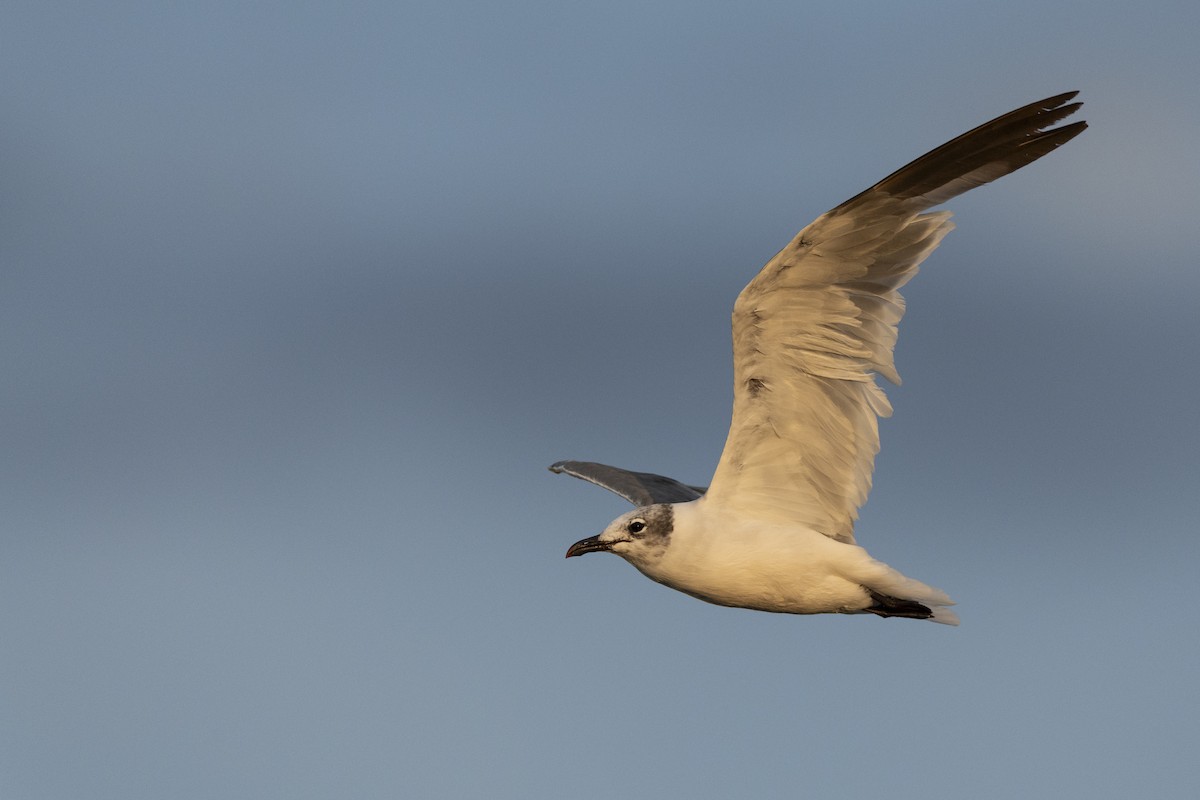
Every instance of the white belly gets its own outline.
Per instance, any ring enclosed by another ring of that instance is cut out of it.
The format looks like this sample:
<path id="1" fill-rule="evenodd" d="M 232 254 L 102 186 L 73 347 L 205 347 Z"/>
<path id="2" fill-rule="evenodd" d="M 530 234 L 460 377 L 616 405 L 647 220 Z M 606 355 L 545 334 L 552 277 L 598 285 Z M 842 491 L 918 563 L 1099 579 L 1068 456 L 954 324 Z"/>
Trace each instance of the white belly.
<path id="1" fill-rule="evenodd" d="M 769 611 L 799 614 L 860 611 L 871 604 L 870 595 L 855 577 L 874 561 L 858 546 L 841 543 L 811 531 L 767 526 L 724 531 L 682 530 L 677 526 L 666 552 L 655 564 L 635 565 L 651 579 L 711 603 Z"/>

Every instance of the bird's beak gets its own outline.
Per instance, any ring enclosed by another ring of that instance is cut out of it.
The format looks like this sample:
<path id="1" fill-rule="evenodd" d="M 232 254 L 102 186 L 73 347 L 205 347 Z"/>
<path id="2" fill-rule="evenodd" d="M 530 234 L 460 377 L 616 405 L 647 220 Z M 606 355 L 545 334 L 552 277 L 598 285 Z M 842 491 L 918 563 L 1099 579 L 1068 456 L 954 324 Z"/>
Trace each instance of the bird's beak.
<path id="1" fill-rule="evenodd" d="M 611 550 L 612 542 L 601 541 L 600 536 L 596 535 L 579 541 L 570 546 L 566 554 L 567 558 L 578 556 L 591 552 L 599 552 Z"/>

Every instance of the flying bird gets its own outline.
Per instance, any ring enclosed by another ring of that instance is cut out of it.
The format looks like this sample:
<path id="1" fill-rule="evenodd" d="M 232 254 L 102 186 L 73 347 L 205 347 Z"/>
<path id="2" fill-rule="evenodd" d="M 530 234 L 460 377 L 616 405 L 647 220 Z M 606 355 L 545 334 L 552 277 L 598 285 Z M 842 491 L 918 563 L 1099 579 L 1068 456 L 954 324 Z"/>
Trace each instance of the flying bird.
<path id="1" fill-rule="evenodd" d="M 940 146 L 816 219 L 766 264 L 737 297 L 733 312 L 734 398 L 731 424 L 724 450 L 708 487 L 688 485 L 667 477 L 581 461 L 560 461 L 549 468 L 605 487 L 638 507 L 611 522 L 603 532 L 570 545 L 567 558 L 600 551 L 619 555 L 652 580 L 713 604 L 792 614 L 869 614 L 959 624 L 948 595 L 875 559 L 855 542 L 853 526 L 871 486 L 874 458 L 879 449 L 877 420 L 893 411 L 874 375 L 899 383 L 892 354 L 905 304 L 899 292 L 953 226 L 950 211 L 926 212 L 960 194 L 1022 168 L 1068 142 L 1087 127 L 1084 121 L 1051 127 L 1081 108 L 1071 91 L 1018 108 Z"/>

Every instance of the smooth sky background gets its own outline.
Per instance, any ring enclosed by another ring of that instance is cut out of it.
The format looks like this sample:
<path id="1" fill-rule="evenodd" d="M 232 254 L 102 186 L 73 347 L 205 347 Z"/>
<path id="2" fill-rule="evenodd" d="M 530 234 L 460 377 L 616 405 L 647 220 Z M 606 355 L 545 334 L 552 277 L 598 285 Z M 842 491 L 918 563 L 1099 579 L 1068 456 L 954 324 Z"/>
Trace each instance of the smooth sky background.
<path id="1" fill-rule="evenodd" d="M 62 3 L 7 2 L 0 12 L 0 790 L 2 798 L 270 798 L 1185 797 L 1200 785 L 1197 422 L 1200 4 L 1125 2 L 616 2 Z M 592 459 L 707 483 L 724 441 L 730 404 L 729 313 L 738 290 L 803 224 L 934 146 L 1024 102 L 1080 88 L 1090 130 L 1037 165 L 951 203 L 959 225 L 910 286 L 897 359 L 903 377 L 857 536 L 875 555 L 959 600 L 960 629 L 898 619 L 777 616 L 710 606 L 652 583 L 615 557 L 562 560 L 565 549 L 628 508 L 617 496 L 544 470 L 559 458 Z"/>

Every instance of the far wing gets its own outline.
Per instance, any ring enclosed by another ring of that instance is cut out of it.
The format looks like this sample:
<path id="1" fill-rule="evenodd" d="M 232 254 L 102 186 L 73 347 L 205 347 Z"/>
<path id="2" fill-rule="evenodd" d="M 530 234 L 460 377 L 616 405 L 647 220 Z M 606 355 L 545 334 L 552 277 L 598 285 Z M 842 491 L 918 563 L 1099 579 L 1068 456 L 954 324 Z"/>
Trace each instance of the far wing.
<path id="1" fill-rule="evenodd" d="M 705 500 L 750 515 L 801 523 L 836 539 L 853 543 L 853 525 L 870 489 L 874 458 L 879 448 L 877 417 L 892 413 L 887 398 L 874 381 L 875 372 L 899 384 L 892 353 L 905 304 L 899 290 L 952 227 L 949 212 L 923 213 L 929 208 L 1023 167 L 1080 134 L 1087 125 L 1083 121 L 1044 131 L 1079 108 L 1071 92 L 1031 104 L 985 124 L 937 148 L 814 221 L 766 265 L 737 298 L 733 315 L 735 388 L 732 422 L 725 448 Z"/>
<path id="2" fill-rule="evenodd" d="M 677 503 L 695 500 L 704 494 L 705 488 L 686 485 L 670 478 L 650 473 L 636 472 L 593 462 L 561 461 L 548 468 L 555 473 L 564 473 L 593 483 L 617 494 L 639 507 L 661 503 Z"/>

